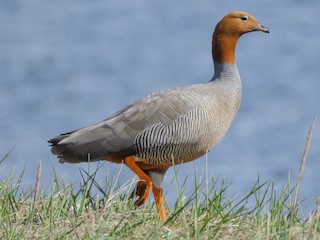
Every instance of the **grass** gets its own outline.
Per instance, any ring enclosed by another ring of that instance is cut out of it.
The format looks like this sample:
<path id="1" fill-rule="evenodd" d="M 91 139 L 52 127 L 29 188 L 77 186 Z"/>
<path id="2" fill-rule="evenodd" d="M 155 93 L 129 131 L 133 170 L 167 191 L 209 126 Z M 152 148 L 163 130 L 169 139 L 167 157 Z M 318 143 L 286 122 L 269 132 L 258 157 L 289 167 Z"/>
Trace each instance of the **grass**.
<path id="1" fill-rule="evenodd" d="M 184 191 L 184 184 L 179 185 L 177 181 L 178 199 L 172 208 L 166 207 L 168 219 L 166 223 L 161 223 L 153 204 L 147 204 L 143 207 L 137 208 L 133 205 L 133 201 L 127 197 L 134 186 L 135 180 L 128 182 L 121 187 L 117 187 L 117 179 L 102 186 L 97 184 L 95 177 L 99 167 L 92 173 L 82 169 L 81 172 L 82 180 L 80 188 L 73 184 L 66 184 L 56 176 L 52 184 L 52 189 L 46 191 L 39 188 L 41 177 L 41 161 L 39 163 L 34 190 L 27 192 L 20 189 L 23 183 L 23 172 L 16 180 L 11 176 L 0 183 L 0 239 L 163 239 L 320 239 L 320 203 L 315 202 L 315 211 L 302 214 L 298 196 L 308 149 L 315 121 L 314 122 L 309 133 L 300 169 L 298 180 L 293 186 L 289 176 L 287 183 L 280 192 L 277 192 L 272 181 L 261 183 L 259 177 L 249 193 L 241 198 L 229 196 L 227 192 L 228 187 L 223 182 L 219 184 L 213 179 L 195 180 L 195 189 L 191 197 L 185 198 Z M 249 207 L 248 201 L 255 201 L 255 206 Z M 6 156 L 0 160 L 0 166 L 5 160 Z"/>

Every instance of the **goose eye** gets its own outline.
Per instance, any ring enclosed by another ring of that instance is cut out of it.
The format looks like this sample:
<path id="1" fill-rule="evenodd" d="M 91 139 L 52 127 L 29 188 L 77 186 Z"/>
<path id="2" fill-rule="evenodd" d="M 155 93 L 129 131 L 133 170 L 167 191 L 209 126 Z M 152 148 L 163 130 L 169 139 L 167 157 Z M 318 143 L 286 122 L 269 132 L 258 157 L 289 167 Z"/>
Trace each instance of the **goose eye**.
<path id="1" fill-rule="evenodd" d="M 243 16 L 242 15 L 241 20 L 245 22 L 247 21 L 249 17 L 247 16 Z"/>

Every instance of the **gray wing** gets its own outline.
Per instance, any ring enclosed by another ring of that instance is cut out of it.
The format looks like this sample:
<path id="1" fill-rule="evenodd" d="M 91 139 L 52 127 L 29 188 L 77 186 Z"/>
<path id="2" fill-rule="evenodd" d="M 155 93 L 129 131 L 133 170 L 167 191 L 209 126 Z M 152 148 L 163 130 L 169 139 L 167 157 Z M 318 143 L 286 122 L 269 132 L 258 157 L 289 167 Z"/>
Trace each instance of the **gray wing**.
<path id="1" fill-rule="evenodd" d="M 137 135 L 145 129 L 153 125 L 160 123 L 164 125 L 168 125 L 174 122 L 180 116 L 186 114 L 195 107 L 194 94 L 199 95 L 197 91 L 196 92 L 188 91 L 189 88 L 178 88 L 170 90 L 157 92 L 139 100 L 129 105 L 98 124 L 94 125 L 69 133 L 63 134 L 48 141 L 52 144 L 52 152 L 58 156 L 61 162 L 69 162 L 73 163 L 87 161 L 89 156 L 91 162 L 92 161 L 103 159 L 122 157 L 136 154 L 135 139 Z"/>

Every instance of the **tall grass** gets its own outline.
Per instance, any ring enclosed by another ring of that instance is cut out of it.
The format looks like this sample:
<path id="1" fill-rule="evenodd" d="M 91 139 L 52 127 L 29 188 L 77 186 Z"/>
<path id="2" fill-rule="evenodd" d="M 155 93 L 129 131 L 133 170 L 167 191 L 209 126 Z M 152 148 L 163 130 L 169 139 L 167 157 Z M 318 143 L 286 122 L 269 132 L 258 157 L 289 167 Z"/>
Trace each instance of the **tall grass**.
<path id="1" fill-rule="evenodd" d="M 0 239 L 7 239 L 151 239 L 296 239 L 320 239 L 320 204 L 315 202 L 315 212 L 303 213 L 299 203 L 299 189 L 314 124 L 310 130 L 297 182 L 293 185 L 289 174 L 287 183 L 279 193 L 276 189 L 273 181 L 261 182 L 259 177 L 248 193 L 242 197 L 229 196 L 227 192 L 228 187 L 223 181 L 219 183 L 213 178 L 198 179 L 195 177 L 195 191 L 186 198 L 184 192 L 185 182 L 179 184 L 176 178 L 174 179 L 178 193 L 178 197 L 172 209 L 166 206 L 168 219 L 165 223 L 161 222 L 153 204 L 148 204 L 139 208 L 135 207 L 129 193 L 136 183 L 135 178 L 118 188 L 117 177 L 111 181 L 107 180 L 103 186 L 99 185 L 96 180 L 96 175 L 99 170 L 100 166 L 92 171 L 83 169 L 79 170 L 82 177 L 80 189 L 76 183 L 67 184 L 60 180 L 56 174 L 50 190 L 40 189 L 41 173 L 41 163 L 39 163 L 34 189 L 29 192 L 21 191 L 20 187 L 23 183 L 23 173 L 15 179 L 12 175 L 0 183 Z M 0 166 L 5 160 L 6 156 L 0 160 Z M 254 207 L 247 203 L 254 202 Z M 176 167 L 175 174 L 180 170 Z"/>

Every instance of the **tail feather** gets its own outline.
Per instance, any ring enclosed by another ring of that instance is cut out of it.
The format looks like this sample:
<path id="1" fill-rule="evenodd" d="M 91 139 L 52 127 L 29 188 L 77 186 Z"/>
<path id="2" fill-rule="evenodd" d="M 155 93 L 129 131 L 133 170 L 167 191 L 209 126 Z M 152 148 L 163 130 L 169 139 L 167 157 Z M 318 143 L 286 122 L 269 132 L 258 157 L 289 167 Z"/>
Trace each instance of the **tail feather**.
<path id="1" fill-rule="evenodd" d="M 65 155 L 64 157 L 66 150 L 66 145 L 64 144 L 59 144 L 62 140 L 70 136 L 70 134 L 74 133 L 76 131 L 74 131 L 70 132 L 61 134 L 58 136 L 48 140 L 48 144 L 49 142 L 51 147 L 51 152 L 54 154 L 58 156 L 60 164 L 65 162 Z M 74 160 L 70 162 L 81 162 L 79 161 L 74 161 Z"/>
<path id="2" fill-rule="evenodd" d="M 58 136 L 48 140 L 48 141 L 51 145 L 49 146 L 54 146 L 56 145 L 62 140 L 66 138 L 75 131 L 71 131 L 73 132 L 69 132 L 67 133 L 61 134 Z"/>
<path id="3" fill-rule="evenodd" d="M 107 160 L 120 163 L 123 156 L 131 155 L 135 154 L 136 150 L 132 142 L 125 139 L 115 137 L 108 132 L 104 132 L 103 133 L 104 129 L 99 129 L 102 131 L 96 131 L 90 127 L 90 129 L 86 128 L 75 131 L 62 134 L 54 138 L 47 140 L 50 144 L 52 153 L 58 156 L 60 163 L 68 162 L 69 163 L 78 163 L 83 162 L 103 160 Z M 108 141 L 105 139 L 111 139 Z"/>

